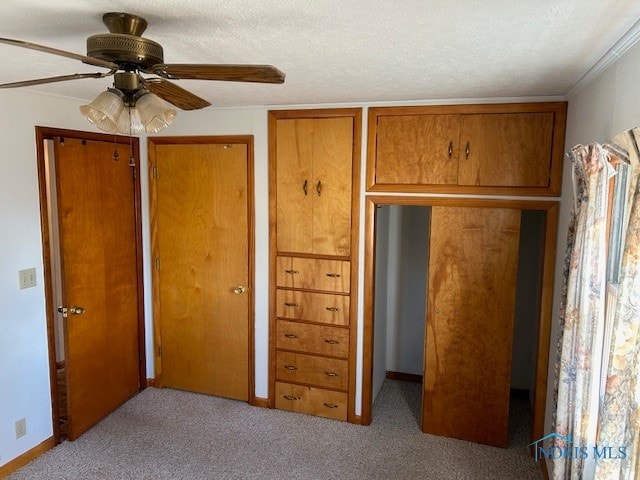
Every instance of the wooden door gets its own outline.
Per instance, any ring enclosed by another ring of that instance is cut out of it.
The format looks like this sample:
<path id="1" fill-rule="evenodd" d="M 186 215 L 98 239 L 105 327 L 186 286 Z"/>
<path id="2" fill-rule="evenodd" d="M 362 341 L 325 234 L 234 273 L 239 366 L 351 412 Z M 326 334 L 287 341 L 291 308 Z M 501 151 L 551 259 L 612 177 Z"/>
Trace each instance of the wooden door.
<path id="1" fill-rule="evenodd" d="M 249 399 L 249 255 L 249 205 L 252 200 L 249 196 L 250 169 L 247 144 L 152 144 L 150 157 L 155 167 L 155 222 L 153 227 L 156 237 L 156 313 L 159 332 L 161 386 L 244 400 Z"/>
<path id="2" fill-rule="evenodd" d="M 67 395 L 69 439 L 75 439 L 136 393 L 140 386 L 139 366 L 138 295 L 138 286 L 135 199 L 132 169 L 128 166 L 129 148 L 115 143 L 67 138 L 62 141 L 58 138 L 55 142 L 55 155 L 63 292 L 63 305 L 68 308 L 68 317 L 64 320 L 67 382 Z M 81 314 L 72 314 L 72 306 L 85 309 Z M 114 149 L 118 149 L 120 161 L 113 161 Z"/>
<path id="3" fill-rule="evenodd" d="M 504 447 L 507 443 L 513 325 L 514 320 L 520 224 L 520 211 L 511 209 L 450 207 L 433 207 L 431 219 L 424 377 L 423 387 L 422 428 L 424 432 Z"/>
<path id="4" fill-rule="evenodd" d="M 488 186 L 548 187 L 550 183 L 553 138 L 554 116 L 552 112 L 537 113 L 487 114 L 462 115 L 460 131 L 460 157 L 458 173 L 458 185 Z"/>
<path id="5" fill-rule="evenodd" d="M 381 184 L 406 184 L 410 185 L 447 184 L 456 185 L 458 172 L 458 143 L 460 123 L 460 115 L 455 114 L 443 115 L 386 115 L 377 117 L 376 167 L 375 182 Z"/>
<path id="6" fill-rule="evenodd" d="M 278 119 L 277 126 L 276 150 L 277 154 L 276 168 L 277 186 L 277 250 L 282 252 L 312 253 L 313 217 L 312 201 L 315 192 L 313 183 L 314 119 Z"/>
<path id="7" fill-rule="evenodd" d="M 313 216 L 312 253 L 317 254 L 350 256 L 351 232 L 351 215 L 353 128 L 353 117 L 339 117 L 313 119 Z"/>

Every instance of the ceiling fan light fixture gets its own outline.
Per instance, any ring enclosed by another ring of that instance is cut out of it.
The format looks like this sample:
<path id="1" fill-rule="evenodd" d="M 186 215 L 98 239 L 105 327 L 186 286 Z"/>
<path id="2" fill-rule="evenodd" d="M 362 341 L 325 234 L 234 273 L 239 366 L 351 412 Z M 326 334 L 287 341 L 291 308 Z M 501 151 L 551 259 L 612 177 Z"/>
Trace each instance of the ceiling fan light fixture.
<path id="1" fill-rule="evenodd" d="M 101 93 L 90 103 L 79 107 L 81 114 L 100 129 L 110 133 L 116 133 L 118 130 L 118 119 L 124 109 L 125 106 L 122 98 L 112 90 L 108 90 Z"/>
<path id="2" fill-rule="evenodd" d="M 168 104 L 152 93 L 148 93 L 138 99 L 135 106 L 140 116 L 141 121 L 147 133 L 155 133 L 160 131 L 169 126 L 175 118 L 177 113 L 175 109 L 169 107 Z"/>
<path id="3" fill-rule="evenodd" d="M 117 132 L 128 135 L 139 135 L 146 132 L 144 125 L 143 125 L 137 108 L 133 107 L 125 107 L 119 116 L 117 122 Z"/>

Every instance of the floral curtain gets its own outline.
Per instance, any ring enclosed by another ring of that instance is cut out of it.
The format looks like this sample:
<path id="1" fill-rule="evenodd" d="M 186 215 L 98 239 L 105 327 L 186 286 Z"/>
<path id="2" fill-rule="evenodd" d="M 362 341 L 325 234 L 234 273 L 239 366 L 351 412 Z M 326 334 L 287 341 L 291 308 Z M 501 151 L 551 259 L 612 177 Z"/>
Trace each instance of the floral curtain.
<path id="1" fill-rule="evenodd" d="M 637 179 L 640 172 L 640 163 L 638 143 L 640 139 L 640 128 L 622 133 L 613 142 L 627 151 L 631 172 L 627 198 L 628 212 L 625 241 L 611 343 L 605 395 L 601 413 L 601 421 L 598 439 L 599 448 L 621 446 L 626 448 L 626 458 L 610 459 L 597 459 L 595 478 L 605 480 L 632 480 L 640 478 L 640 184 Z"/>
<path id="2" fill-rule="evenodd" d="M 575 445 L 595 444 L 598 416 L 591 413 L 599 402 L 598 391 L 605 309 L 607 216 L 609 179 L 616 173 L 609 162 L 609 152 L 598 143 L 587 146 L 579 145 L 573 148 L 570 155 L 573 166 L 575 205 L 575 229 L 569 263 L 566 298 L 564 304 L 561 358 L 559 364 L 558 393 L 555 432 Z M 558 480 L 587 478 L 592 475 L 594 466 L 583 458 L 556 458 L 554 462 L 554 479 Z M 572 446 L 556 435 L 554 442 L 557 447 Z"/>

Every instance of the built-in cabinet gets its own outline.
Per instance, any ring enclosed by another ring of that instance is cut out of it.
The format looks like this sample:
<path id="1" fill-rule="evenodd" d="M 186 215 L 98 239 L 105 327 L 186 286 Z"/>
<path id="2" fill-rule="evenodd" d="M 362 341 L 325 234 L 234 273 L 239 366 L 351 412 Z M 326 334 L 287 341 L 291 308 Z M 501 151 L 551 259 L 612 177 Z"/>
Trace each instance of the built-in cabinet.
<path id="1" fill-rule="evenodd" d="M 369 109 L 369 128 L 367 190 L 401 192 L 402 191 L 425 192 L 527 195 L 559 195 L 560 188 L 566 108 L 566 103 L 534 103 L 527 104 L 465 105 L 412 107 L 382 107 Z"/>
<path id="2" fill-rule="evenodd" d="M 361 112 L 358 108 L 329 110 L 276 111 L 269 112 L 270 166 L 270 276 L 270 336 L 270 404 L 276 408 L 342 420 L 355 421 L 355 304 L 357 263 L 352 255 L 357 249 L 357 225 L 352 221 L 358 217 Z"/>

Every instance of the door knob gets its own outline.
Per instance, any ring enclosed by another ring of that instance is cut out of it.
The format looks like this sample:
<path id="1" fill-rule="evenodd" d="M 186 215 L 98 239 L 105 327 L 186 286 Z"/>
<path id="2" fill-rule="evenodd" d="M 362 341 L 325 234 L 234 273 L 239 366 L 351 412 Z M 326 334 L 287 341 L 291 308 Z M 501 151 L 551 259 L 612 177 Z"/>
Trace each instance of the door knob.
<path id="1" fill-rule="evenodd" d="M 68 308 L 63 306 L 59 306 L 61 307 L 58 307 L 58 312 L 62 313 L 63 317 L 66 318 L 70 315 L 81 315 L 83 314 L 85 310 L 83 307 L 77 306 L 70 307 Z"/>
<path id="2" fill-rule="evenodd" d="M 246 292 L 246 287 L 240 285 L 233 288 L 233 293 L 237 295 L 241 294 Z"/>

